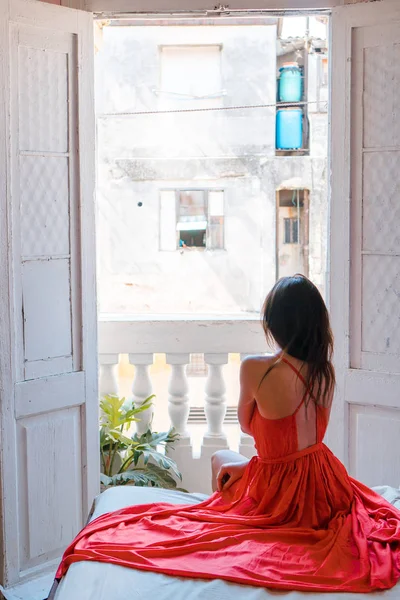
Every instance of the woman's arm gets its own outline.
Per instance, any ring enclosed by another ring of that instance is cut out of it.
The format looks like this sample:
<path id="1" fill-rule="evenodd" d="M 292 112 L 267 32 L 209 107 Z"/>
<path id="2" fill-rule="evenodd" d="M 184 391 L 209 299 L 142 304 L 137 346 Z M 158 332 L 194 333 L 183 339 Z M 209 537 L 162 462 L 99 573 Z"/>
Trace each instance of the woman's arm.
<path id="1" fill-rule="evenodd" d="M 238 419 L 243 432 L 251 435 L 250 424 L 256 404 L 253 387 L 254 383 L 254 376 L 251 359 L 247 359 L 242 362 L 240 370 L 240 394 L 238 408 Z"/>

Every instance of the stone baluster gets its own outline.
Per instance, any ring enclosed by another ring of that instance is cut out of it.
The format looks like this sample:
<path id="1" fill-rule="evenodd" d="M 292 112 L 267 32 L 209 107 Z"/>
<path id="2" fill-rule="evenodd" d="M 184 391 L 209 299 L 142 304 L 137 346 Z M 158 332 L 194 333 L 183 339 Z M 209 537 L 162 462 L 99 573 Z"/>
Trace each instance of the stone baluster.
<path id="1" fill-rule="evenodd" d="M 225 438 L 222 427 L 226 411 L 226 403 L 225 394 L 226 388 L 223 373 L 222 366 L 228 363 L 228 354 L 205 354 L 205 361 L 208 366 L 209 372 L 206 385 L 205 411 L 208 425 L 207 435 L 211 437 L 220 438 Z"/>
<path id="2" fill-rule="evenodd" d="M 152 395 L 152 385 L 149 373 L 149 366 L 153 364 L 153 354 L 130 354 L 129 357 L 130 363 L 134 365 L 135 371 L 132 388 L 134 406 L 140 407 L 148 397 Z M 146 432 L 151 426 L 153 414 L 153 406 L 138 415 L 139 420 L 136 424 L 136 428 L 139 435 Z"/>
<path id="3" fill-rule="evenodd" d="M 189 402 L 189 389 L 188 380 L 185 371 L 185 367 L 189 362 L 190 358 L 190 354 L 180 354 L 170 353 L 166 355 L 166 361 L 171 367 L 171 372 L 168 389 L 168 410 L 172 426 L 179 435 L 178 441 L 174 443 L 173 449 L 167 450 L 168 454 L 175 460 L 182 475 L 182 482 L 177 483 L 187 489 L 193 490 L 197 489 L 198 481 L 196 475 L 196 462 L 193 456 L 191 440 L 188 430 Z"/>
<path id="4" fill-rule="evenodd" d="M 205 460 L 210 459 L 212 454 L 218 449 L 227 448 L 227 438 L 223 431 L 223 423 L 226 411 L 226 406 L 225 393 L 226 389 L 224 380 L 222 367 L 228 362 L 228 353 L 221 353 L 219 354 L 205 354 L 204 358 L 208 366 L 209 372 L 206 385 L 205 410 L 208 428 L 203 440 L 201 455 Z"/>
<path id="5" fill-rule="evenodd" d="M 99 354 L 99 388 L 100 398 L 106 395 L 119 395 L 117 370 L 119 357 L 118 354 Z"/>
<path id="6" fill-rule="evenodd" d="M 254 445 L 254 441 L 253 437 L 245 433 L 241 432 L 240 436 L 239 449 L 239 453 L 248 458 L 252 458 L 256 454 L 256 450 Z M 249 355 L 245 354 L 241 354 L 240 357 L 242 361 Z"/>
<path id="7" fill-rule="evenodd" d="M 189 362 L 190 358 L 189 354 L 166 354 L 166 361 L 171 367 L 171 373 L 168 390 L 169 394 L 168 401 L 168 410 L 172 426 L 180 435 L 180 439 L 189 437 L 187 426 L 189 411 L 189 398 L 188 393 L 189 389 L 188 382 L 185 372 L 185 367 Z"/>
<path id="8" fill-rule="evenodd" d="M 245 433 L 241 432 L 240 438 L 239 449 L 239 453 L 248 458 L 252 458 L 256 454 L 256 450 L 254 445 L 254 441 L 253 437 Z"/>

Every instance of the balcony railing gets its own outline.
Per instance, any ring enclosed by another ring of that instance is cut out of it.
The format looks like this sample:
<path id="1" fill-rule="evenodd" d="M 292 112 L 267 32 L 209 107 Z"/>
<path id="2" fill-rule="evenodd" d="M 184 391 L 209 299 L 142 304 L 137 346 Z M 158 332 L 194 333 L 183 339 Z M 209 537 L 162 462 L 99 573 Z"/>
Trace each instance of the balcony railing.
<path id="1" fill-rule="evenodd" d="M 191 320 L 164 318 L 133 317 L 101 315 L 99 321 L 100 394 L 119 394 L 118 370 L 119 356 L 124 354 L 129 356 L 129 361 L 135 368 L 131 387 L 134 403 L 138 406 L 153 393 L 153 385 L 149 370 L 156 354 L 165 354 L 167 363 L 170 367 L 170 377 L 166 393 L 170 423 L 181 436 L 173 454 L 183 475 L 183 486 L 191 491 L 211 492 L 211 471 L 210 462 L 212 454 L 219 449 L 228 448 L 227 436 L 224 430 L 224 420 L 226 409 L 226 385 L 223 368 L 228 362 L 229 354 L 238 354 L 242 357 L 252 354 L 261 354 L 267 351 L 265 339 L 259 320 L 251 318 L 222 320 L 218 319 Z M 203 354 L 207 369 L 207 376 L 204 399 L 204 410 L 207 423 L 207 430 L 202 439 L 200 457 L 194 457 L 188 422 L 190 405 L 188 380 L 185 367 L 190 363 L 190 354 Z M 240 434 L 239 451 L 250 458 L 255 452 L 251 436 Z M 137 426 L 139 432 L 146 430 L 153 418 L 152 409 L 145 412 Z"/>

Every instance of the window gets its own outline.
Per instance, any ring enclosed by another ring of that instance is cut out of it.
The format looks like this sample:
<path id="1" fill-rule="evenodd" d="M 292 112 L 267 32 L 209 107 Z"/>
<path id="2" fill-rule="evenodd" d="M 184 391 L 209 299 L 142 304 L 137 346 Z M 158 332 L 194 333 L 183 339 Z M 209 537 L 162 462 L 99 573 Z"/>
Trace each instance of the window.
<path id="1" fill-rule="evenodd" d="M 309 191 L 306 189 L 280 189 L 276 195 L 277 204 L 276 235 L 276 278 L 293 275 L 296 273 L 302 273 L 308 277 L 309 271 Z"/>
<path id="2" fill-rule="evenodd" d="M 284 244 L 299 244 L 298 229 L 299 231 L 298 224 L 299 222 L 297 218 L 290 217 L 292 218 L 284 218 Z"/>
<path id="3" fill-rule="evenodd" d="M 209 242 L 208 246 L 212 249 L 220 249 L 224 248 L 224 195 L 223 191 L 210 191 L 208 194 L 208 238 Z"/>
<path id="4" fill-rule="evenodd" d="M 206 248 L 207 219 L 207 215 L 206 192 L 194 190 L 178 191 L 178 219 L 177 228 L 180 237 L 178 245 L 182 248 L 191 247 Z"/>
<path id="5" fill-rule="evenodd" d="M 179 250 L 202 249 L 215 250 L 224 248 L 224 192 L 220 190 L 195 190 L 185 189 L 183 190 L 162 190 L 160 194 L 160 250 Z"/>
<path id="6" fill-rule="evenodd" d="M 181 46 L 163 46 L 160 50 L 161 74 L 161 89 L 157 92 L 160 98 L 160 106 L 163 110 L 201 108 L 217 108 L 222 106 L 222 100 L 224 93 L 222 89 L 221 64 L 221 45 L 207 45 L 191 46 L 183 45 Z"/>

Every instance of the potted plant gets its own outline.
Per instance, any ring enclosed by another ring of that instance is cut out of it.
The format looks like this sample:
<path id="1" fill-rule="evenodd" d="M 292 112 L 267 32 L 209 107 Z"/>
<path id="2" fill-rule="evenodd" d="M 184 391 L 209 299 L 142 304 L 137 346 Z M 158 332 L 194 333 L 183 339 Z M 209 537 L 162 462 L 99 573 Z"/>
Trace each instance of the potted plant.
<path id="1" fill-rule="evenodd" d="M 135 407 L 133 403 L 114 395 L 105 395 L 100 402 L 101 415 L 100 424 L 101 483 L 103 487 L 128 484 L 138 486 L 147 486 L 171 489 L 178 489 L 176 478 L 182 479 L 181 475 L 174 460 L 159 451 L 159 447 L 170 447 L 179 437 L 172 428 L 166 432 L 157 433 L 150 430 L 141 435 L 135 434 L 129 437 L 129 430 L 133 422 L 140 420 L 138 416 L 144 411 L 150 408 L 155 395 L 148 397 L 140 407 Z"/>

